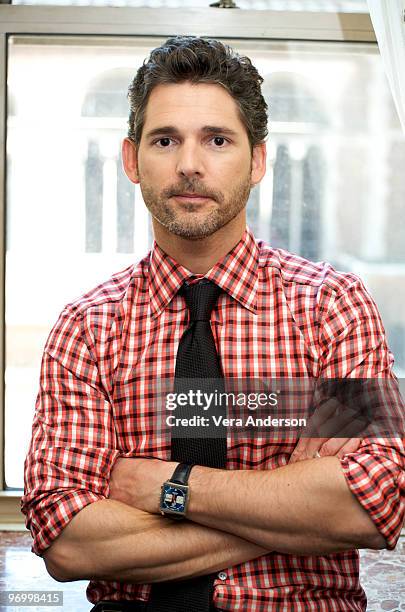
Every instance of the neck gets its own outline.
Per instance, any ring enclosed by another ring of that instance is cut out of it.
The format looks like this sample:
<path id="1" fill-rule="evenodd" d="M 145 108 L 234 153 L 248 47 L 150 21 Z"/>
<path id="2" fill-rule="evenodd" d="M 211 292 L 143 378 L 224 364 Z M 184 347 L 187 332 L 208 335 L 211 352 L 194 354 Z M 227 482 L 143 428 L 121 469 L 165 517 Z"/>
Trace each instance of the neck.
<path id="1" fill-rule="evenodd" d="M 245 208 L 232 220 L 213 234 L 205 238 L 197 240 L 192 240 L 175 235 L 167 231 L 159 222 L 152 218 L 152 221 L 155 239 L 160 248 L 169 255 L 177 262 L 195 274 L 204 274 L 208 271 L 229 252 L 241 239 L 246 228 Z"/>

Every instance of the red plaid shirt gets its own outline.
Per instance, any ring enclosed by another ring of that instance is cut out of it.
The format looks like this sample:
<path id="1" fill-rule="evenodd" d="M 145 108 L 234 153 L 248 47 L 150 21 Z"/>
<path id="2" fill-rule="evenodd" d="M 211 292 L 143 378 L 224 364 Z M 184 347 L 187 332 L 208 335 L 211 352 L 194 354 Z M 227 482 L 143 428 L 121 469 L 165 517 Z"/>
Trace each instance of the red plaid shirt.
<path id="1" fill-rule="evenodd" d="M 148 456 L 169 460 L 171 443 L 155 434 L 153 419 L 148 413 L 148 392 L 158 377 L 174 378 L 177 347 L 189 321 L 185 299 L 176 293 L 185 279 L 195 276 L 162 251 L 156 243 L 146 257 L 70 304 L 62 312 L 47 341 L 44 353 L 31 443 L 25 464 L 25 492 L 21 505 L 34 540 L 32 551 L 40 556 L 75 515 L 88 504 L 109 497 L 109 475 L 117 456 Z M 248 227 L 239 243 L 205 275 L 224 289 L 210 318 L 225 377 L 255 378 L 308 377 L 392 377 L 393 357 L 388 350 L 378 310 L 359 279 L 353 274 L 336 272 L 328 263 L 315 264 L 255 239 Z M 214 603 L 219 609 L 253 611 L 279 609 L 292 611 L 323 610 L 365 610 L 366 597 L 359 583 L 359 557 L 356 549 L 344 552 L 319 556 L 271 553 L 226 569 L 215 582 Z M 340 461 L 349 487 L 386 539 L 388 548 L 393 549 L 399 536 L 404 514 L 404 448 L 400 439 L 365 439 L 358 451 L 347 455 Z M 298 439 L 280 442 L 277 438 L 259 437 L 238 444 L 228 435 L 227 470 L 273 469 L 286 465 Z M 88 601 L 148 599 L 151 585 L 93 580 L 87 588 Z"/>

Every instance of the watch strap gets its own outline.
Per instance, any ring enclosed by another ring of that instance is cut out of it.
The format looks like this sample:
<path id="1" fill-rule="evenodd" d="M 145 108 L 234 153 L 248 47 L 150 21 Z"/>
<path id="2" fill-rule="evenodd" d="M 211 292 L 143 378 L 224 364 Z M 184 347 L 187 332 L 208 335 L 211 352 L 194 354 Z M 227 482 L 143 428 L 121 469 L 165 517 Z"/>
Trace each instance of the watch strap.
<path id="1" fill-rule="evenodd" d="M 188 485 L 188 481 L 191 470 L 194 466 L 193 464 L 179 463 L 175 469 L 169 481 L 177 484 Z"/>

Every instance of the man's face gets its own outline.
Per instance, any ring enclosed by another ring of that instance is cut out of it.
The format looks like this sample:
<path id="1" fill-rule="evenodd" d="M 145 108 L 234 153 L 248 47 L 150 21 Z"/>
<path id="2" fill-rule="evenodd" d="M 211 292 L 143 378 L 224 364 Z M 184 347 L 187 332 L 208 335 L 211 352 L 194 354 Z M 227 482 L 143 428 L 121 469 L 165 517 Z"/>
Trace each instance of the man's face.
<path id="1" fill-rule="evenodd" d="M 236 103 L 224 88 L 215 84 L 193 84 L 186 82 L 180 84 L 160 85 L 152 90 L 147 106 L 141 141 L 137 153 L 137 176 L 145 203 L 155 220 L 171 233 L 184 238 L 196 240 L 209 236 L 235 218 L 245 207 L 252 186 L 262 178 L 255 170 L 255 150 L 252 158 L 247 132 L 238 115 Z"/>

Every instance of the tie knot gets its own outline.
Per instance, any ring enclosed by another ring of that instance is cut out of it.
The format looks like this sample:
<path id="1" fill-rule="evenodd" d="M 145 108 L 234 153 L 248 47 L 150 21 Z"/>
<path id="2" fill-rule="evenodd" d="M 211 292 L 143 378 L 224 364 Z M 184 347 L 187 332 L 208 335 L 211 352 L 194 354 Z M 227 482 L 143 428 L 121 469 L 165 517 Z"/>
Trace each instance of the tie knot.
<path id="1" fill-rule="evenodd" d="M 185 298 L 190 314 L 190 322 L 199 321 L 209 321 L 211 316 L 212 311 L 222 290 L 220 287 L 211 281 L 203 279 L 201 282 L 190 285 L 183 285 L 180 291 Z"/>

